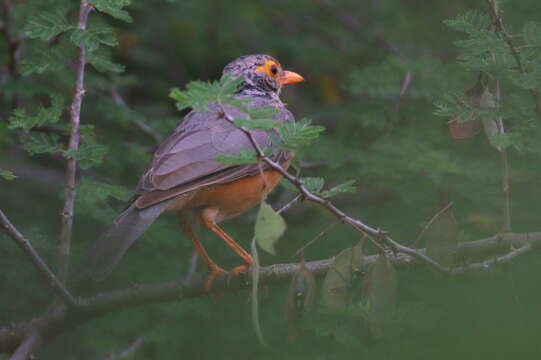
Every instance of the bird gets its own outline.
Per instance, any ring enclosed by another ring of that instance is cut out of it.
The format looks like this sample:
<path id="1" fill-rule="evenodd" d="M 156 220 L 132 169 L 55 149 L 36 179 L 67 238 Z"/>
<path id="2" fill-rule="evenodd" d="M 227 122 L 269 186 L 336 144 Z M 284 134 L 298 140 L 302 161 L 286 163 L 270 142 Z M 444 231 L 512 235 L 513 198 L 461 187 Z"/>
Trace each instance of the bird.
<path id="1" fill-rule="evenodd" d="M 191 110 L 173 132 L 157 149 L 138 183 L 133 197 L 126 208 L 91 247 L 82 263 L 80 277 L 100 281 L 108 277 L 129 248 L 159 216 L 165 213 L 171 213 L 177 216 L 180 227 L 208 268 L 209 274 L 205 283 L 205 288 L 210 289 L 215 278 L 221 274 L 239 274 L 248 270 L 253 261 L 251 255 L 245 250 L 218 225 L 222 222 L 234 218 L 254 207 L 277 185 L 282 175 L 264 163 L 258 164 L 230 165 L 216 161 L 218 154 L 238 154 L 242 148 L 253 147 L 247 135 L 228 120 L 245 116 L 237 107 L 226 104 L 210 103 L 206 111 Z M 222 73 L 236 78 L 243 77 L 233 97 L 247 102 L 250 108 L 272 107 L 276 109 L 274 120 L 278 122 L 295 121 L 294 117 L 279 98 L 282 86 L 305 81 L 302 76 L 292 71 L 284 70 L 276 59 L 268 55 L 258 54 L 239 57 L 226 65 Z M 242 265 L 234 267 L 231 272 L 225 270 L 213 261 L 193 231 L 194 217 L 199 219 L 204 226 L 227 244 L 243 261 Z M 252 130 L 252 136 L 261 147 L 273 149 L 271 158 L 287 170 L 294 154 L 278 148 L 271 139 L 279 134 L 275 129 L 267 130 Z"/>

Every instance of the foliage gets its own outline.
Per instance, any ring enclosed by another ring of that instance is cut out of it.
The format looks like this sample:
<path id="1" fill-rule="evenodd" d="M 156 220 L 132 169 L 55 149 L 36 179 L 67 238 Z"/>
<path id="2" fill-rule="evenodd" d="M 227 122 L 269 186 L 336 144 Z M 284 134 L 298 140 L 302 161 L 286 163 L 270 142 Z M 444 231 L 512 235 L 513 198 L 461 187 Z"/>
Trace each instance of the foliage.
<path id="1" fill-rule="evenodd" d="M 53 125 L 59 121 L 64 105 L 64 100 L 61 96 L 57 95 L 51 95 L 51 106 L 47 108 L 40 106 L 39 112 L 34 116 L 27 116 L 24 109 L 15 109 L 7 121 L 9 122 L 8 129 L 15 129 L 20 128 L 28 131 L 37 126 L 48 125 Z"/>
<path id="2" fill-rule="evenodd" d="M 4 169 L 0 169 L 0 177 L 1 177 L 5 180 L 11 181 L 17 178 L 18 177 L 11 172 L 11 171 Z"/>
<path id="3" fill-rule="evenodd" d="M 385 230 L 404 243 L 414 239 L 436 211 L 453 199 L 456 223 L 463 232 L 452 241 L 487 237 L 501 230 L 500 151 L 507 148 L 510 157 L 513 231 L 538 231 L 539 164 L 541 127 L 534 100 L 541 89 L 541 14 L 537 1 L 500 2 L 505 32 L 516 50 L 514 54 L 502 31 L 492 28 L 491 12 L 485 2 L 371 2 L 339 1 L 257 2 L 234 0 L 224 4 L 212 0 L 139 2 L 95 0 L 87 29 L 77 29 L 77 2 L 65 0 L 12 1 L 8 16 L 11 41 L 0 38 L 0 202 L 4 210 L 50 264 L 55 265 L 65 159 L 72 156 L 80 161 L 73 244 L 74 263 L 123 207 L 157 144 L 140 125 L 165 139 L 190 107 L 202 111 L 212 102 L 239 107 L 247 117 L 233 119 L 235 125 L 252 131 L 276 128 L 275 145 L 296 152 L 292 170 L 309 190 L 329 199 L 369 224 Z M 287 343 L 283 311 L 287 288 L 274 287 L 260 300 L 261 323 L 270 347 L 257 349 L 244 294 L 150 306 L 107 315 L 65 335 L 67 341 L 53 341 L 40 357 L 94 359 L 128 348 L 141 335 L 146 339 L 132 358 L 223 358 L 226 353 L 242 358 L 426 358 L 486 357 L 486 348 L 502 356 L 511 353 L 532 357 L 539 320 L 538 255 L 505 269 L 443 281 L 424 269 L 400 271 L 400 284 L 394 282 L 392 272 L 380 255 L 380 273 L 370 273 L 370 278 L 387 278 L 371 296 L 380 299 L 367 301 L 362 281 L 368 269 L 358 278 L 350 260 L 341 272 L 332 271 L 337 302 L 347 307 L 338 314 L 323 314 L 325 292 L 316 294 L 313 312 L 302 319 L 294 343 Z M 190 242 L 180 236 L 175 219 L 161 218 L 133 249 L 103 288 L 178 279 L 185 274 L 191 254 Z M 272 109 L 255 110 L 231 97 L 241 80 L 220 76 L 224 65 L 235 57 L 251 53 L 268 53 L 280 60 L 283 67 L 304 74 L 307 83 L 287 86 L 280 96 L 299 121 L 276 125 Z M 49 304 L 50 292 L 17 247 L 0 235 L 1 290 L 0 323 L 33 317 Z M 262 265 L 292 262 L 291 255 L 329 223 L 328 213 L 300 202 L 283 214 L 289 229 L 280 240 L 263 242 L 276 255 L 261 254 Z M 85 93 L 81 116 L 81 148 L 76 152 L 67 152 L 69 106 L 73 95 L 74 61 L 80 45 L 86 49 Z M 340 264 L 359 238 L 339 225 L 304 252 L 308 260 L 338 256 Z M 460 122 L 481 118 L 488 135 L 459 141 L 450 139 L 446 123 L 453 118 Z M 238 260 L 214 234 L 205 233 L 203 243 L 224 269 L 238 265 Z M 281 229 L 274 211 L 298 193 L 286 181 L 262 204 Z M 251 239 L 256 210 L 244 219 L 223 224 L 236 240 Z M 253 150 L 245 149 L 240 154 L 218 158 L 231 165 L 258 162 Z M 389 320 L 376 304 L 396 292 L 395 315 Z M 431 256 L 457 243 L 439 243 L 432 227 Z M 374 343 L 368 334 L 381 335 L 379 318 L 385 323 L 384 338 Z M 482 74 L 480 92 L 468 93 Z M 169 88 L 181 114 L 177 113 L 165 90 Z M 375 249 L 366 243 L 363 252 L 375 255 Z M 501 118 L 505 131 L 493 130 Z M 203 346 L 220 338 L 221 346 Z M 456 232 L 448 225 L 446 235 Z M 510 340 L 495 343 L 494 337 Z"/>
<path id="4" fill-rule="evenodd" d="M 271 254 L 275 254 L 274 245 L 284 233 L 286 229 L 286 224 L 283 218 L 266 203 L 266 201 L 262 201 L 257 215 L 254 233 L 254 237 L 257 243 L 262 249 Z"/>

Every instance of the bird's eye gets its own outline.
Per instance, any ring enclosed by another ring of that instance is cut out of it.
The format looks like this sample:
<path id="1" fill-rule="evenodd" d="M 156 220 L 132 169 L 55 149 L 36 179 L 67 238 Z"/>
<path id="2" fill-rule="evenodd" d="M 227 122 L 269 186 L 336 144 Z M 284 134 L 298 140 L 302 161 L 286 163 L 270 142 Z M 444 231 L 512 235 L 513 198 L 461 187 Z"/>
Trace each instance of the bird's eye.
<path id="1" fill-rule="evenodd" d="M 270 68 L 270 72 L 274 75 L 276 75 L 278 71 L 278 70 L 276 65 L 272 65 Z"/>

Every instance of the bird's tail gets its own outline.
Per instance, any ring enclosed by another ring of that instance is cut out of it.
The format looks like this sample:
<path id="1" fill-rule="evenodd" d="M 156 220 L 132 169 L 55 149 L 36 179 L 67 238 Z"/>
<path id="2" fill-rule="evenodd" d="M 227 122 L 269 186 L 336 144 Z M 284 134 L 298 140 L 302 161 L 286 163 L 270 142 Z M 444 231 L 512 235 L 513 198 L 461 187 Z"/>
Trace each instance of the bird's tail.
<path id="1" fill-rule="evenodd" d="M 90 278 L 96 281 L 102 280 L 109 275 L 128 249 L 156 219 L 166 208 L 168 201 L 166 201 L 143 209 L 137 209 L 133 203 L 120 214 L 110 227 L 106 231 L 95 243 L 89 251 L 86 256 L 77 275 L 77 279 L 81 280 L 85 278 Z"/>

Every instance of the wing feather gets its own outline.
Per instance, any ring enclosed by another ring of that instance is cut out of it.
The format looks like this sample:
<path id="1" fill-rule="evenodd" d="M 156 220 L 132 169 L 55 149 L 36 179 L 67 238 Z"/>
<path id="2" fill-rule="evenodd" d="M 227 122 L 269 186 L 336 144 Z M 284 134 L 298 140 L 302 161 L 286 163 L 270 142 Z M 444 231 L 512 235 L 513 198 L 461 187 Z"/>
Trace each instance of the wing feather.
<path id="1" fill-rule="evenodd" d="M 176 128 L 174 132 L 160 147 L 155 153 L 154 157 L 139 183 L 136 191 L 140 196 L 136 203 L 139 208 L 149 206 L 178 195 L 195 190 L 203 186 L 226 183 L 247 176 L 256 175 L 259 171 L 259 166 L 253 164 L 237 166 L 233 166 L 214 161 L 219 154 L 238 154 L 242 147 L 252 148 L 251 143 L 246 135 L 227 120 L 220 116 L 221 109 L 216 106 L 210 106 L 208 111 L 200 113 L 193 111 L 187 115 L 182 123 Z M 271 135 L 278 135 L 275 130 L 265 131 L 257 130 L 252 132 L 258 144 L 263 147 L 274 149 L 274 157 L 277 161 L 284 162 L 291 158 L 291 154 L 281 151 L 272 144 Z M 293 117 L 289 111 L 282 105 L 275 119 L 279 121 L 292 121 Z M 227 105 L 221 105 L 225 112 L 233 118 L 245 115 L 235 107 Z M 260 106 L 269 106 L 265 104 Z"/>

